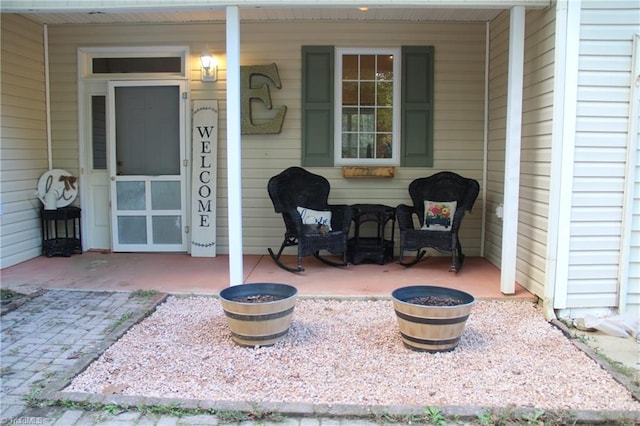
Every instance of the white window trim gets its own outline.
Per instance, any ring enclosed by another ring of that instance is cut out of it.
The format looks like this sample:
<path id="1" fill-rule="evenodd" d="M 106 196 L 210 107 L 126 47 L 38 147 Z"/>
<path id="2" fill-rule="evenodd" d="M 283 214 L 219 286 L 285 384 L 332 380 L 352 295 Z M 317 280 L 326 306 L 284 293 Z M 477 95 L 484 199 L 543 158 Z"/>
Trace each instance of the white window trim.
<path id="1" fill-rule="evenodd" d="M 141 79 L 145 80 L 156 79 L 164 79 L 187 78 L 187 71 L 188 61 L 190 57 L 190 51 L 188 46 L 137 46 L 133 47 L 117 46 L 112 47 L 94 47 L 78 48 L 81 72 L 81 78 L 106 80 L 127 79 Z M 104 58 L 107 57 L 123 58 L 132 57 L 181 57 L 181 71 L 178 73 L 126 73 L 94 74 L 92 71 L 92 63 L 94 58 Z"/>
<path id="2" fill-rule="evenodd" d="M 340 166 L 354 165 L 365 166 L 400 166 L 401 131 L 401 86 L 400 82 L 401 74 L 401 48 L 336 48 L 335 56 L 334 79 L 334 100 L 335 104 L 334 111 L 334 164 Z M 392 136 L 392 157 L 381 159 L 364 159 L 342 158 L 342 57 L 349 54 L 359 54 L 394 55 L 393 72 L 394 76 L 393 83 L 393 112 L 392 121 L 393 125 Z"/>

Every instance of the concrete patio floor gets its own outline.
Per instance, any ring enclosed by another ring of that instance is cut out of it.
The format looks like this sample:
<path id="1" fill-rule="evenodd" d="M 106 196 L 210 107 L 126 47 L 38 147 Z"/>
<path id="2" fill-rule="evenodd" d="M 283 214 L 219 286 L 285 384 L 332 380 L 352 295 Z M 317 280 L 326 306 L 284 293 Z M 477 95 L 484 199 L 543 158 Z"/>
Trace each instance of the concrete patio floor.
<path id="1" fill-rule="evenodd" d="M 119 291 L 154 290 L 167 293 L 206 294 L 217 294 L 224 288 L 229 286 L 229 258 L 225 255 L 209 258 L 198 258 L 185 254 L 110 253 L 92 251 L 69 257 L 39 257 L 2 270 L 2 286 L 19 291 L 21 287 L 35 287 L 49 289 L 61 289 Z M 382 265 L 367 263 L 345 267 L 330 267 L 311 257 L 305 258 L 303 264 L 306 270 L 302 273 L 290 273 L 278 267 L 268 255 L 245 255 L 243 259 L 244 283 L 268 282 L 289 284 L 297 287 L 300 296 L 311 296 L 388 297 L 394 289 L 408 285 L 425 284 L 449 287 L 465 291 L 477 298 L 486 299 L 514 298 L 537 300 L 535 296 L 518 284 L 514 295 L 505 295 L 500 292 L 500 270 L 483 258 L 471 257 L 465 259 L 464 267 L 457 273 L 449 272 L 450 259 L 446 257 L 430 257 L 408 269 L 392 261 Z M 296 265 L 295 256 L 285 256 L 285 264 Z"/>

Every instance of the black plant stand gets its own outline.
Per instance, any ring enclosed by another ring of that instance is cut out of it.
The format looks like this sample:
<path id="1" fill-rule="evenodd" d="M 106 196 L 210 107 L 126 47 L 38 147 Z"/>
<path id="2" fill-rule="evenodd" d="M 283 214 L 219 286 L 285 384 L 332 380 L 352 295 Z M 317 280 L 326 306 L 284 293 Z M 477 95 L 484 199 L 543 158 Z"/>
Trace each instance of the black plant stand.
<path id="1" fill-rule="evenodd" d="M 82 254 L 81 231 L 81 211 L 80 207 L 68 206 L 52 210 L 41 209 L 42 237 L 43 254 L 49 257 L 56 255 L 60 255 L 68 257 L 74 254 Z"/>
<path id="2" fill-rule="evenodd" d="M 354 236 L 348 240 L 348 252 L 351 263 L 358 264 L 365 260 L 370 260 L 382 265 L 388 260 L 393 258 L 395 223 L 395 208 L 380 204 L 357 204 L 351 206 L 353 210 Z M 361 236 L 361 225 L 368 222 L 373 222 L 377 224 L 376 236 Z M 391 221 L 391 235 L 389 239 L 385 237 L 386 228 L 389 221 Z"/>

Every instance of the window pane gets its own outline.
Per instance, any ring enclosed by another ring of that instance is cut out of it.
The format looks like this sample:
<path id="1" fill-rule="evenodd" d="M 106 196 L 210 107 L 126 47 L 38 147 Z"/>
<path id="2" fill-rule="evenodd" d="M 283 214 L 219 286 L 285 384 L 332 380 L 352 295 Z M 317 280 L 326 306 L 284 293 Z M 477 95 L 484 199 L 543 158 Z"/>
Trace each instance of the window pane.
<path id="1" fill-rule="evenodd" d="M 107 166 L 106 161 L 106 96 L 91 96 L 91 107 L 92 144 L 93 170 L 106 170 Z"/>
<path id="2" fill-rule="evenodd" d="M 376 100 L 378 106 L 392 106 L 393 102 L 393 82 L 381 82 L 377 84 L 377 96 Z"/>
<path id="3" fill-rule="evenodd" d="M 358 105 L 358 82 L 344 82 L 343 85 L 343 99 L 342 101 L 343 105 Z"/>
<path id="4" fill-rule="evenodd" d="M 343 55 L 343 80 L 358 80 L 358 55 Z"/>
<path id="5" fill-rule="evenodd" d="M 381 108 L 377 110 L 376 129 L 377 132 L 385 132 L 390 133 L 392 130 L 392 108 Z"/>
<path id="6" fill-rule="evenodd" d="M 179 175 L 181 167 L 179 113 L 180 103 L 179 86 L 129 86 L 115 88 L 116 118 L 116 159 L 118 166 L 118 174 L 129 175 Z"/>
<path id="7" fill-rule="evenodd" d="M 180 181 L 153 181 L 151 184 L 151 202 L 153 210 L 180 210 L 181 208 Z"/>
<path id="8" fill-rule="evenodd" d="M 381 55 L 376 57 L 378 61 L 377 76 L 376 74 L 378 80 L 393 80 L 393 55 Z"/>
<path id="9" fill-rule="evenodd" d="M 371 133 L 375 131 L 375 109 L 371 108 L 362 108 L 360 115 L 360 131 L 363 132 L 371 132 Z"/>
<path id="10" fill-rule="evenodd" d="M 359 158 L 374 158 L 374 138 L 373 134 L 360 134 L 360 143 Z"/>
<path id="11" fill-rule="evenodd" d="M 145 210 L 145 181 L 121 181 L 116 183 L 117 210 Z"/>
<path id="12" fill-rule="evenodd" d="M 376 158 L 392 158 L 392 139 L 390 134 L 386 134 L 382 135 L 379 134 L 377 137 L 376 148 Z"/>
<path id="13" fill-rule="evenodd" d="M 153 243 L 156 244 L 181 244 L 182 240 L 181 223 L 181 216 L 153 216 L 152 221 Z"/>
<path id="14" fill-rule="evenodd" d="M 358 134 L 342 134 L 342 158 L 357 158 L 357 144 Z"/>
<path id="15" fill-rule="evenodd" d="M 122 244 L 147 244 L 146 222 L 146 218 L 143 216 L 118 216 L 118 241 Z"/>
<path id="16" fill-rule="evenodd" d="M 342 131 L 357 131 L 358 127 L 358 108 L 344 108 L 342 118 Z"/>
<path id="17" fill-rule="evenodd" d="M 182 61 L 180 57 L 126 57 L 122 58 L 92 58 L 92 71 L 96 74 L 123 73 L 182 73 Z"/>
<path id="18" fill-rule="evenodd" d="M 360 58 L 360 80 L 375 80 L 375 65 L 376 55 L 361 55 Z"/>
<path id="19" fill-rule="evenodd" d="M 371 82 L 364 82 L 360 84 L 360 106 L 371 106 L 375 105 L 375 83 Z"/>

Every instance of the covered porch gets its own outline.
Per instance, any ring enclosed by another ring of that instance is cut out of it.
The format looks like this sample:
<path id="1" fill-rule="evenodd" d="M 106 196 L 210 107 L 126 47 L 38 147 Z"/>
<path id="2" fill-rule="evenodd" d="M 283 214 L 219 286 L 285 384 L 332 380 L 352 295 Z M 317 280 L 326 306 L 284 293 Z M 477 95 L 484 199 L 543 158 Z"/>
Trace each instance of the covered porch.
<path id="1" fill-rule="evenodd" d="M 3 283 L 17 271 L 27 269 L 34 286 L 46 287 L 136 290 L 141 289 L 188 293 L 215 293 L 228 285 L 249 282 L 285 282 L 297 285 L 302 295 L 347 295 L 386 296 L 398 286 L 422 283 L 445 285 L 470 291 L 478 297 L 531 296 L 515 280 L 543 297 L 546 271 L 526 255 L 518 257 L 518 251 L 536 251 L 535 261 L 546 256 L 545 224 L 521 228 L 529 244 L 518 245 L 521 116 L 526 10 L 536 10 L 530 21 L 543 18 L 547 2 L 508 1 L 446 2 L 413 8 L 414 2 L 393 3 L 406 9 L 409 18 L 400 19 L 386 2 L 366 13 L 353 9 L 350 14 L 360 26 L 356 40 L 349 40 L 355 24 L 338 19 L 351 4 L 347 2 L 325 2 L 319 10 L 307 9 L 305 2 L 289 2 L 294 11 L 279 7 L 266 13 L 261 7 L 240 7 L 219 2 L 213 17 L 197 10 L 198 20 L 187 19 L 176 13 L 153 25 L 126 8 L 110 11 L 108 24 L 88 20 L 77 26 L 61 9 L 41 9 L 42 17 L 21 7 L 15 10 L 42 24 L 44 58 L 54 58 L 52 111 L 65 111 L 69 98 L 54 95 L 78 89 L 79 117 L 70 114 L 54 119 L 52 137 L 48 140 L 50 168 L 77 164 L 57 161 L 58 152 L 69 148 L 78 157 L 84 237 L 82 248 L 92 250 L 117 248 L 88 238 L 102 228 L 107 243 L 114 226 L 104 226 L 110 206 L 107 192 L 116 168 L 93 170 L 87 115 L 88 97 L 109 97 L 105 84 L 96 90 L 56 79 L 74 69 L 80 75 L 77 56 L 85 44 L 99 46 L 135 45 L 183 42 L 187 47 L 183 79 L 189 83 L 189 100 L 226 99 L 225 118 L 220 125 L 221 152 L 218 161 L 217 247 L 223 255 L 213 259 L 193 259 L 186 255 L 104 254 L 92 251 L 67 259 L 34 259 L 3 271 Z M 294 105 L 300 104 L 301 64 L 297 59 L 301 47 L 320 43 L 335 46 L 359 44 L 366 33 L 366 45 L 433 45 L 439 54 L 434 73 L 435 102 L 438 106 L 432 163 L 400 167 L 394 179 L 345 179 L 337 165 L 315 165 L 313 170 L 332 181 L 332 202 L 345 204 L 379 202 L 392 206 L 407 202 L 406 189 L 411 180 L 441 170 L 454 170 L 481 182 L 482 192 L 474 211 L 479 214 L 465 224 L 467 254 L 473 256 L 458 275 L 450 274 L 446 259 L 432 258 L 409 270 L 396 264 L 360 266 L 335 270 L 308 259 L 305 275 L 293 275 L 280 270 L 265 256 L 259 254 L 280 238 L 282 224 L 265 197 L 266 180 L 296 159 L 303 149 L 300 142 L 301 120 L 294 120 L 277 136 L 240 136 L 240 62 L 250 65 L 271 62 L 281 64 L 284 84 L 277 103 L 291 106 L 290 117 L 301 114 Z M 217 83 L 201 80 L 199 52 L 215 49 L 223 60 Z M 78 123 L 78 137 L 58 137 L 61 122 Z M 397 20 L 403 23 L 398 40 L 388 39 L 386 27 L 398 30 Z M 121 40 L 113 24 L 136 32 Z M 527 198 L 538 198 L 538 184 Z M 266 48 L 262 46 L 266 29 L 270 35 Z M 312 20 L 318 35 L 308 31 Z M 499 93 L 497 105 L 489 92 Z M 464 28 L 458 21 L 468 14 Z M 492 56 L 503 57 L 508 60 L 493 61 Z M 93 186 L 90 178 L 102 179 Z M 290 33 L 305 37 L 292 39 Z M 497 61 L 499 72 L 491 67 Z M 484 285 L 485 270 L 490 271 Z M 492 82 L 489 75 L 500 76 Z"/>
<path id="2" fill-rule="evenodd" d="M 212 258 L 199 258 L 184 254 L 117 253 L 91 251 L 69 257 L 39 257 L 2 270 L 2 287 L 20 291 L 30 292 L 35 288 L 104 291 L 123 291 L 152 290 L 175 294 L 198 294 L 213 295 L 229 285 L 229 258 L 225 255 Z M 442 286 L 462 290 L 482 299 L 527 299 L 536 300 L 536 296 L 517 284 L 513 295 L 504 295 L 500 290 L 500 270 L 486 260 L 478 257 L 468 257 L 459 273 L 449 272 L 450 258 L 439 256 L 427 258 L 413 267 L 407 268 L 394 262 L 384 264 L 364 263 L 343 268 L 328 266 L 309 256 L 304 261 L 305 272 L 294 274 L 280 268 L 266 255 L 243 255 L 243 283 L 270 282 L 285 283 L 295 286 L 302 297 L 388 297 L 394 289 L 407 285 L 425 284 Z M 296 263 L 295 256 L 288 256 L 285 262 Z"/>

